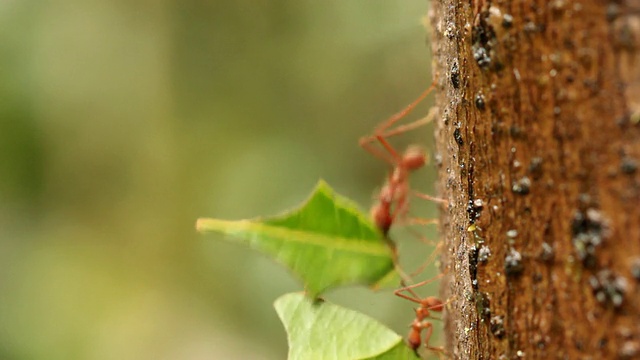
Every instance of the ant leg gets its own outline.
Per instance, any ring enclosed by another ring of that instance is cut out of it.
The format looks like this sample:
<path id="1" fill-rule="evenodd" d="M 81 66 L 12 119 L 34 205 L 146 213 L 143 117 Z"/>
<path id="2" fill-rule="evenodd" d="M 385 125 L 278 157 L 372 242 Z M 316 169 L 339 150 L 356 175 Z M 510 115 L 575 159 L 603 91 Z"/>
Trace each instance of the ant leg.
<path id="1" fill-rule="evenodd" d="M 417 238 L 423 243 L 430 246 L 434 246 L 436 249 L 430 254 L 428 259 L 421 264 L 418 268 L 407 275 L 404 271 L 399 271 L 403 280 L 402 286 L 413 281 L 406 281 L 421 273 L 427 266 L 433 262 L 443 244 L 442 242 L 435 242 L 430 240 L 420 233 L 414 229 L 410 228 L 406 228 L 405 230 L 410 233 Z M 417 223 L 410 218 L 407 223 L 403 222 L 397 223 L 395 224 L 402 225 L 409 225 Z M 397 251 L 395 251 L 394 254 L 397 260 Z M 397 268 L 398 271 L 402 269 Z M 423 222 L 419 224 L 425 224 Z M 403 274 L 406 276 L 402 276 Z"/>
<path id="2" fill-rule="evenodd" d="M 380 158 L 388 162 L 393 165 L 400 163 L 401 158 L 396 149 L 394 149 L 386 139 L 412 130 L 430 123 L 436 115 L 437 108 L 431 107 L 427 116 L 411 123 L 399 126 L 391 130 L 384 132 L 377 132 L 373 135 L 361 138 L 359 142 L 360 146 L 364 148 L 375 156 Z M 388 154 L 386 154 L 371 144 L 377 140 L 383 148 L 387 150 Z M 395 123 L 399 118 L 397 119 L 392 119 Z"/>
<path id="3" fill-rule="evenodd" d="M 432 351 L 437 353 L 439 358 L 444 352 L 444 347 L 438 347 L 430 346 L 429 343 L 430 337 L 432 336 L 433 330 L 433 324 L 427 321 L 423 323 L 423 328 L 426 332 L 423 343 L 425 348 Z"/>
<path id="4" fill-rule="evenodd" d="M 386 131 L 382 135 L 386 138 L 401 134 L 415 129 L 425 125 L 433 121 L 436 115 L 438 108 L 433 106 L 429 111 L 426 117 L 407 124 L 401 125 L 391 130 Z"/>
<path id="5" fill-rule="evenodd" d="M 407 274 L 402 268 L 399 263 L 399 258 L 396 244 L 391 240 L 389 238 L 385 237 L 386 240 L 388 244 L 392 250 L 392 259 L 394 266 L 394 268 L 400 277 L 401 279 L 401 283 L 403 284 L 409 282 L 409 283 L 413 281 L 410 275 Z"/>
<path id="6" fill-rule="evenodd" d="M 429 341 L 433 331 L 433 326 L 431 322 L 425 321 L 423 324 L 422 330 L 426 332 L 424 336 L 424 340 L 423 342 L 426 348 L 431 349 L 429 345 Z"/>
<path id="7" fill-rule="evenodd" d="M 403 216 L 397 221 L 394 220 L 394 224 L 397 226 L 402 226 L 421 225 L 419 226 L 428 225 L 435 225 L 439 224 L 439 219 L 433 219 L 413 217 L 406 216 L 404 213 Z M 434 246 L 438 246 L 439 242 L 435 242 L 430 240 L 423 235 L 415 229 L 410 227 L 404 228 L 423 243 L 427 245 Z"/>
<path id="8" fill-rule="evenodd" d="M 415 100 L 404 109 L 395 114 L 376 128 L 375 131 L 377 133 L 383 133 L 397 122 L 412 112 L 416 106 L 428 96 L 432 92 L 436 85 L 434 81 L 427 90 L 426 90 Z"/>
<path id="9" fill-rule="evenodd" d="M 408 218 L 406 224 L 409 225 L 436 225 L 440 224 L 438 219 L 434 219 L 422 218 L 415 217 L 411 218 Z"/>
<path id="10" fill-rule="evenodd" d="M 425 200 L 431 201 L 442 204 L 448 206 L 449 202 L 447 200 L 431 196 L 430 195 L 414 191 L 413 190 L 413 194 L 418 197 Z"/>
<path id="11" fill-rule="evenodd" d="M 415 229 L 408 227 L 406 229 L 407 233 L 408 232 L 412 235 L 417 238 L 423 243 L 426 245 L 437 247 L 440 242 L 441 241 L 435 241 L 435 242 L 429 239 Z M 413 225 L 417 224 L 419 225 L 423 225 L 423 223 L 421 223 L 413 222 L 412 219 L 408 219 L 406 223 L 402 223 L 402 225 Z"/>
<path id="12" fill-rule="evenodd" d="M 370 136 L 372 137 L 360 138 L 359 145 L 374 156 L 392 165 L 399 163 L 400 158 L 398 157 L 396 151 L 392 154 L 383 151 L 372 144 L 372 141 L 376 140 L 376 136 Z"/>
<path id="13" fill-rule="evenodd" d="M 401 157 L 395 149 L 386 140 L 384 134 L 376 130 L 374 135 L 364 137 L 360 138 L 359 143 L 360 146 L 375 156 L 378 157 L 392 165 L 400 164 Z M 378 142 L 386 151 L 386 153 L 373 145 L 374 140 Z"/>
<path id="14" fill-rule="evenodd" d="M 386 121 L 381 124 L 374 129 L 374 134 L 360 138 L 359 142 L 360 146 L 364 148 L 375 156 L 380 158 L 392 164 L 399 163 L 400 157 L 396 151 L 385 139 L 388 137 L 400 134 L 423 125 L 431 121 L 435 115 L 435 108 L 432 108 L 426 118 L 418 120 L 412 123 L 397 127 L 397 128 L 387 132 L 387 130 L 400 120 L 412 112 L 417 105 L 428 96 L 435 87 L 437 83 L 433 82 L 429 88 L 403 110 L 395 114 Z M 389 152 L 390 156 L 384 155 L 383 152 L 373 147 L 372 143 L 376 140 Z"/>
<path id="15" fill-rule="evenodd" d="M 375 135 L 361 138 L 359 141 L 359 145 L 374 156 L 379 158 L 393 166 L 396 166 L 402 162 L 402 157 L 398 152 L 386 139 L 386 135 L 378 133 Z M 372 142 L 377 141 L 386 151 L 386 152 L 373 145 Z"/>
<path id="16" fill-rule="evenodd" d="M 394 291 L 395 295 L 407 300 L 411 301 L 415 303 L 421 304 L 421 300 L 420 296 L 416 294 L 412 289 L 423 286 L 432 282 L 442 277 L 444 274 L 440 274 L 428 280 L 421 281 L 421 282 L 406 286 L 403 287 Z M 406 291 L 412 295 L 410 296 L 402 293 Z"/>
<path id="17" fill-rule="evenodd" d="M 427 266 L 433 262 L 435 258 L 439 253 L 444 243 L 440 242 L 436 245 L 436 247 L 425 261 L 414 271 L 409 275 L 414 276 L 415 276 L 423 272 Z"/>

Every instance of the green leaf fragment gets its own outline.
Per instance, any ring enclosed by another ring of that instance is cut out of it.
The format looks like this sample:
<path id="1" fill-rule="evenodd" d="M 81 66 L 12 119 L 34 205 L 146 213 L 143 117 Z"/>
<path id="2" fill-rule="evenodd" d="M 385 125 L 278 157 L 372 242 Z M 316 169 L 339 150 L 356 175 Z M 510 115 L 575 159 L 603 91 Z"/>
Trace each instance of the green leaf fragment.
<path id="1" fill-rule="evenodd" d="M 384 278 L 389 279 L 394 274 L 393 252 L 384 236 L 352 202 L 336 193 L 321 179 L 310 198 L 300 208 L 280 216 L 271 218 L 233 221 L 201 218 L 197 222 L 197 229 L 202 232 L 215 232 L 231 235 L 239 242 L 266 254 L 285 266 L 302 279 L 310 296 L 315 297 L 329 288 L 356 284 L 373 285 Z"/>
<path id="2" fill-rule="evenodd" d="M 413 360 L 421 358 L 403 342 L 401 342 L 388 351 L 369 358 L 363 359 L 361 360 Z"/>
<path id="3" fill-rule="evenodd" d="M 285 327 L 288 336 L 289 350 L 288 360 L 309 359 L 328 359 L 341 360 L 378 359 L 393 360 L 416 359 L 415 353 L 404 344 L 402 337 L 375 320 L 363 314 L 323 301 L 313 301 L 301 293 L 290 293 L 282 296 L 274 302 L 274 306 Z"/>

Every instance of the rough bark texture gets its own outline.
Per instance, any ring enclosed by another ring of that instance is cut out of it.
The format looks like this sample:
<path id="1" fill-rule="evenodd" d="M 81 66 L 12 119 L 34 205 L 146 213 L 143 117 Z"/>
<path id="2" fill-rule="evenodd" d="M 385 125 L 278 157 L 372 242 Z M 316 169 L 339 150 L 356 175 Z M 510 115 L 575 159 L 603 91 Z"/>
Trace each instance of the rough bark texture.
<path id="1" fill-rule="evenodd" d="M 446 278 L 442 286 L 442 298 L 451 300 L 445 320 L 448 353 L 454 359 L 595 359 L 640 358 L 640 105 L 640 63 L 638 56 L 640 25 L 638 1 L 555 0 L 487 1 L 432 0 L 434 66 L 440 91 L 436 100 L 440 110 L 436 133 L 440 163 L 440 194 L 451 203 L 442 216 L 442 229 L 446 248 L 441 259 Z"/>

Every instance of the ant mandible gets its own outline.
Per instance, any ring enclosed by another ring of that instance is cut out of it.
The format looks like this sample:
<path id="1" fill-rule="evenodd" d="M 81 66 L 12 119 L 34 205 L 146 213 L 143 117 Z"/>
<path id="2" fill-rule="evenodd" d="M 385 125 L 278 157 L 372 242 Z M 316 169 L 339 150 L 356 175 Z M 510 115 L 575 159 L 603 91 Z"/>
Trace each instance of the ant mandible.
<path id="1" fill-rule="evenodd" d="M 429 345 L 429 341 L 433 331 L 433 324 L 429 320 L 431 317 L 430 311 L 442 312 L 446 303 L 436 297 L 430 296 L 423 298 L 419 297 L 412 289 L 424 285 L 435 280 L 442 275 L 437 276 L 437 277 L 408 286 L 399 289 L 394 292 L 395 295 L 418 304 L 420 306 L 414 309 L 416 316 L 410 327 L 411 328 L 407 337 L 407 342 L 410 348 L 418 355 L 418 350 L 423 342 L 426 349 L 440 353 L 444 352 L 443 347 L 434 347 Z M 422 337 L 422 331 L 426 331 L 423 341 Z M 411 295 L 403 294 L 407 290 Z"/>
<path id="2" fill-rule="evenodd" d="M 410 173 L 423 167 L 428 162 L 428 155 L 422 147 L 415 145 L 410 145 L 402 155 L 388 142 L 388 138 L 414 129 L 427 124 L 432 121 L 436 114 L 436 108 L 432 108 L 426 117 L 413 122 L 390 129 L 397 122 L 412 112 L 417 105 L 428 96 L 435 87 L 435 82 L 419 96 L 416 100 L 381 124 L 375 129 L 373 134 L 360 138 L 359 145 L 374 155 L 393 165 L 393 169 L 389 175 L 377 198 L 377 202 L 371 209 L 371 216 L 377 227 L 386 235 L 397 216 L 404 216 L 408 210 L 408 197 L 410 190 L 408 177 Z M 416 195 L 422 198 L 446 204 L 445 200 L 435 198 L 426 194 L 416 193 Z M 386 152 L 372 144 L 377 141 Z"/>

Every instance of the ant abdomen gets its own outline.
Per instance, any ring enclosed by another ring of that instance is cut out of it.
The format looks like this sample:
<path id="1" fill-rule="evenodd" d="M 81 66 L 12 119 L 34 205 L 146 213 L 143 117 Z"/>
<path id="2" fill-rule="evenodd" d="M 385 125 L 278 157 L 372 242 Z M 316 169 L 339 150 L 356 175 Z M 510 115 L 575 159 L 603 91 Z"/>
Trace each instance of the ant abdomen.
<path id="1" fill-rule="evenodd" d="M 407 338 L 407 343 L 412 350 L 417 351 L 420 346 L 422 342 L 421 336 L 421 332 L 423 327 L 422 323 L 419 320 L 415 319 L 411 325 L 411 329 Z"/>
<path id="2" fill-rule="evenodd" d="M 393 218 L 390 214 L 389 204 L 384 202 L 380 202 L 371 207 L 371 216 L 377 228 L 386 236 L 393 222 Z"/>

